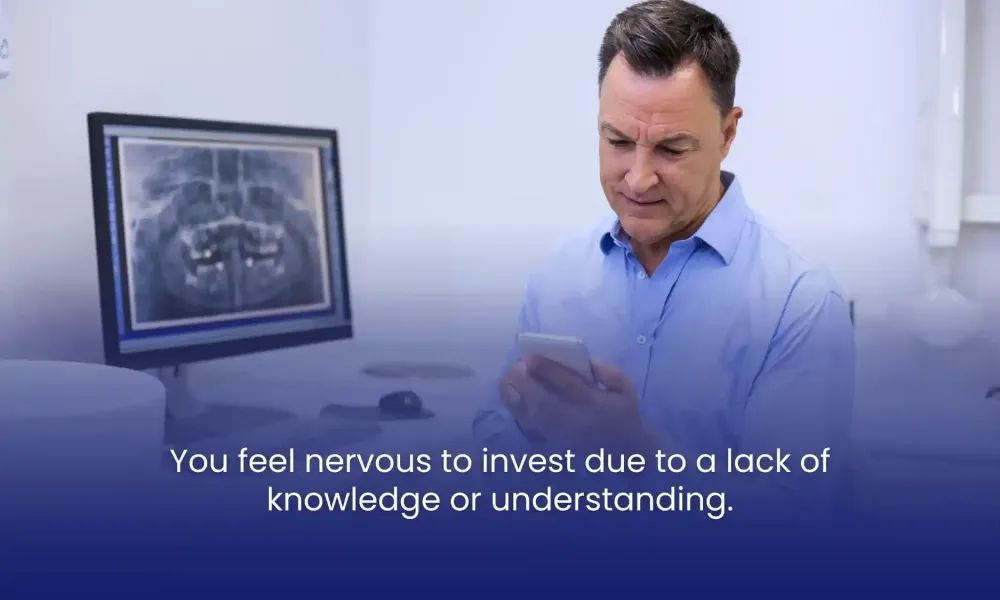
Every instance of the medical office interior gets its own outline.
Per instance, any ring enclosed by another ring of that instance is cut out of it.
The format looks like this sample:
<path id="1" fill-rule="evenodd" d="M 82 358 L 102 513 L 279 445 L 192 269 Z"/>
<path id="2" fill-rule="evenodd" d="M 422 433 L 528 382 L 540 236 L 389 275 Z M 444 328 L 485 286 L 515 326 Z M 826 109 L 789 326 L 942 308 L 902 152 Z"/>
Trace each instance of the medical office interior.
<path id="1" fill-rule="evenodd" d="M 528 275 L 553 242 L 591 225 L 608 210 L 597 179 L 596 54 L 605 26 L 629 0 L 369 0 L 244 0 L 237 2 L 98 0 L 0 0 L 4 48 L 0 89 L 0 379 L 19 392 L 0 398 L 0 421 L 62 411 L 90 419 L 79 398 L 52 397 L 51 379 L 79 377 L 88 386 L 136 386 L 136 402 L 147 402 L 153 419 L 161 417 L 172 385 L 160 366 L 143 382 L 106 363 L 99 265 L 88 113 L 135 114 L 335 130 L 352 334 L 349 338 L 187 363 L 180 387 L 204 399 L 249 397 L 302 416 L 279 435 L 315 435 L 319 413 L 335 401 L 365 412 L 393 390 L 414 390 L 431 418 L 386 420 L 371 436 L 466 437 L 477 406 L 467 388 L 488 384 L 504 358 Z M 727 22 L 744 56 L 735 98 L 746 114 L 725 168 L 738 174 L 752 207 L 810 258 L 828 267 L 852 299 L 858 346 L 858 390 L 854 420 L 858 473 L 877 495 L 879 469 L 950 469 L 1000 484 L 1000 5 L 989 0 L 701 0 Z M 150 426 L 148 438 L 121 440 L 151 455 L 162 451 L 163 431 Z M 995 504 L 997 495 L 962 499 L 980 508 Z M 918 353 L 923 369 L 905 368 Z M 481 327 L 485 310 L 496 328 Z M 434 357 L 422 352 L 433 339 Z"/>

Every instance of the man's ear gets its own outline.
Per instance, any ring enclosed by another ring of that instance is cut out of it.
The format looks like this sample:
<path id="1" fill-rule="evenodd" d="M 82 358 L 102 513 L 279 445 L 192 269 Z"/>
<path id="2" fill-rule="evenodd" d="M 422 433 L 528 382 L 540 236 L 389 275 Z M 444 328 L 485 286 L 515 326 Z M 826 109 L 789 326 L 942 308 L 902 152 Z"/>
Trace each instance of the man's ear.
<path id="1" fill-rule="evenodd" d="M 738 122 L 744 113 L 740 107 L 733 107 L 724 118 L 722 124 L 723 140 L 722 153 L 722 157 L 726 158 L 737 133 Z"/>

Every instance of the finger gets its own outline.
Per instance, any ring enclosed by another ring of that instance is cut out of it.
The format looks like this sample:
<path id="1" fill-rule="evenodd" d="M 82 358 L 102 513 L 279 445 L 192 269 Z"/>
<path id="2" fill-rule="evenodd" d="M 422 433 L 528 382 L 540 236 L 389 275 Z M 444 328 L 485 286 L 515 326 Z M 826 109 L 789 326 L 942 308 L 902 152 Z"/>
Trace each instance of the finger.
<path id="1" fill-rule="evenodd" d="M 531 404 L 515 386 L 509 383 L 503 383 L 500 388 L 503 401 L 521 432 L 531 441 L 540 442 L 545 440 L 536 415 Z"/>
<path id="2" fill-rule="evenodd" d="M 633 392 L 633 387 L 631 382 L 626 375 L 614 367 L 606 363 L 595 360 L 591 362 L 595 378 L 608 392 L 629 394 Z"/>
<path id="3" fill-rule="evenodd" d="M 526 402 L 524 396 L 515 386 L 510 383 L 505 382 L 501 384 L 501 397 L 504 404 L 513 414 L 518 415 L 524 412 L 526 406 Z"/>
<path id="4" fill-rule="evenodd" d="M 543 357 L 532 357 L 528 364 L 529 374 L 553 394 L 567 401 L 574 402 L 589 402 L 593 388 L 579 373 L 559 363 Z"/>
<path id="5" fill-rule="evenodd" d="M 519 392 L 524 397 L 525 403 L 532 409 L 539 404 L 548 401 L 553 396 L 542 384 L 530 375 L 527 364 L 523 363 L 519 363 L 508 373 L 508 383 Z"/>
<path id="6" fill-rule="evenodd" d="M 515 372 L 519 369 L 524 370 L 523 366 L 514 365 L 504 376 L 501 381 L 499 386 L 502 400 L 504 404 L 516 418 L 520 419 L 527 414 L 528 407 L 524 392 L 518 381 L 523 378 L 517 376 Z"/>
<path id="7" fill-rule="evenodd" d="M 533 419 L 539 404 L 547 402 L 551 396 L 545 388 L 529 376 L 526 364 L 519 361 L 507 372 L 502 385 L 502 393 L 509 399 L 510 405 L 514 406 L 526 422 Z"/>

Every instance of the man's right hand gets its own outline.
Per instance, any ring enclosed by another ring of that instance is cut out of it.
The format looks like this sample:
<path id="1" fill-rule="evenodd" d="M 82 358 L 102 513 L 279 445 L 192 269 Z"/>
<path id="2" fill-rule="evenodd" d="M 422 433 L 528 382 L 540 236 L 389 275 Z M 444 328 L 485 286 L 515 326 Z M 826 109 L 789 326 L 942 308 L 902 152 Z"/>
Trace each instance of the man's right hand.
<path id="1" fill-rule="evenodd" d="M 527 365 L 522 361 L 517 361 L 506 373 L 501 380 L 500 385 L 501 398 L 520 428 L 522 432 L 531 441 L 536 442 L 545 440 L 543 421 L 541 410 L 548 398 L 549 392 L 529 375 Z"/>

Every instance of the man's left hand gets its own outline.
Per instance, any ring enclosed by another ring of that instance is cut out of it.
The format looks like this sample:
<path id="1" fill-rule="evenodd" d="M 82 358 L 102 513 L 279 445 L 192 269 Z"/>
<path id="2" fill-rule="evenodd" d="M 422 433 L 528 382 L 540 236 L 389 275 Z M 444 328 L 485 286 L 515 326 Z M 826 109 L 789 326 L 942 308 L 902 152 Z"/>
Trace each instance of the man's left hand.
<path id="1" fill-rule="evenodd" d="M 640 451 L 645 450 L 650 436 L 644 426 L 638 407 L 637 395 L 629 378 L 612 366 L 596 361 L 591 364 L 596 383 L 591 383 L 574 371 L 554 361 L 541 357 L 534 357 L 527 362 L 528 374 L 550 392 L 551 399 L 538 409 L 545 414 L 546 420 L 554 425 L 561 442 L 574 446 L 614 448 L 629 448 Z"/>

